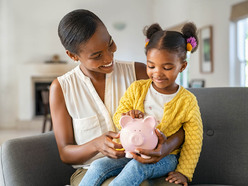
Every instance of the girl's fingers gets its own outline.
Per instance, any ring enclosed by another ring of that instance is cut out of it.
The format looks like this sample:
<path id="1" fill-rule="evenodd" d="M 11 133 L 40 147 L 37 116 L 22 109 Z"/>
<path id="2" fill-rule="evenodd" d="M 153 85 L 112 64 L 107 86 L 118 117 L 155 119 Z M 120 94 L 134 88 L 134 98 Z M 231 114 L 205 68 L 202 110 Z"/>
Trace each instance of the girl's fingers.
<path id="1" fill-rule="evenodd" d="M 143 118 L 144 116 L 144 115 L 141 111 L 137 110 L 134 110 L 135 116 L 135 118 Z"/>
<path id="2" fill-rule="evenodd" d="M 131 110 L 125 113 L 122 113 L 122 116 L 127 115 L 131 116 L 133 119 L 136 118 L 144 118 L 144 113 L 138 110 Z"/>

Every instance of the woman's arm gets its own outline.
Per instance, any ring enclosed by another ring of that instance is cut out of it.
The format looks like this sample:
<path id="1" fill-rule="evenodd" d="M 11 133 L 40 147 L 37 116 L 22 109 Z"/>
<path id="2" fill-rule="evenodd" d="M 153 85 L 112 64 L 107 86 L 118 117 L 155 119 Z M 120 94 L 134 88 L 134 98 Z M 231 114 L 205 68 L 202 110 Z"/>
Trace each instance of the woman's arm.
<path id="1" fill-rule="evenodd" d="M 160 131 L 157 129 L 156 128 L 156 133 L 158 137 L 158 143 L 157 147 L 153 150 L 137 149 L 141 155 L 142 154 L 152 157 L 149 159 L 144 159 L 141 157 L 133 153 L 133 158 L 142 163 L 155 163 L 162 159 L 164 157 L 168 155 L 175 150 L 179 148 L 184 141 L 184 131 L 181 127 L 178 131 L 167 139 L 165 135 Z"/>
<path id="2" fill-rule="evenodd" d="M 58 148 L 61 160 L 65 163 L 72 164 L 81 164 L 93 157 L 99 152 L 107 156 L 114 158 L 124 157 L 124 152 L 120 151 L 116 151 L 115 149 L 121 149 L 122 147 L 121 145 L 112 141 L 113 138 L 118 138 L 118 134 L 113 132 L 108 132 L 99 137 L 94 139 L 86 144 L 80 145 L 76 145 L 74 138 L 72 123 L 72 119 L 69 114 L 66 107 L 64 98 L 61 87 L 57 79 L 53 81 L 53 82 L 50 88 L 50 107 L 53 124 L 53 127 Z"/>

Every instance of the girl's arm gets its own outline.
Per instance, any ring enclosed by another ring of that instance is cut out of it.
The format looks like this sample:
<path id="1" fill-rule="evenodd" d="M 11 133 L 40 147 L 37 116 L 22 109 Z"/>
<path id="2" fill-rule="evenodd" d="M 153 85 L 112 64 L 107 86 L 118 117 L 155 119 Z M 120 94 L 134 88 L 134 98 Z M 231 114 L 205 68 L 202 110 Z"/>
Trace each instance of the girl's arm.
<path id="1" fill-rule="evenodd" d="M 186 115 L 186 121 L 183 127 L 185 131 L 185 141 L 182 147 L 179 160 L 179 163 L 175 171 L 169 173 L 167 178 L 165 180 L 171 183 L 182 184 L 186 186 L 188 181 L 192 181 L 193 174 L 200 155 L 201 148 L 202 144 L 203 129 L 202 122 L 200 114 L 200 112 L 196 99 L 193 99 L 193 100 L 190 104 L 189 112 Z"/>
<path id="2" fill-rule="evenodd" d="M 53 124 L 53 127 L 58 148 L 61 160 L 65 163 L 72 164 L 82 164 L 86 161 L 93 157 L 100 152 L 105 155 L 114 158 L 124 157 L 124 152 L 120 151 L 116 151 L 115 149 L 121 149 L 122 147 L 121 145 L 112 141 L 113 138 L 118 138 L 118 134 L 113 132 L 108 132 L 99 137 L 94 139 L 86 144 L 80 145 L 76 145 L 74 138 L 72 123 L 72 119 L 69 114 L 66 107 L 64 98 L 61 87 L 57 79 L 53 81 L 53 82 L 50 88 L 50 107 Z"/>
<path id="3" fill-rule="evenodd" d="M 185 139 L 180 153 L 179 162 L 177 167 L 175 171 L 180 173 L 187 177 L 190 182 L 192 181 L 193 174 L 199 158 L 201 150 L 202 145 L 203 133 L 203 128 L 201 116 L 198 104 L 196 98 L 193 98 L 191 102 L 189 103 L 188 112 L 186 113 L 185 122 L 183 126 L 183 128 L 185 132 Z"/>

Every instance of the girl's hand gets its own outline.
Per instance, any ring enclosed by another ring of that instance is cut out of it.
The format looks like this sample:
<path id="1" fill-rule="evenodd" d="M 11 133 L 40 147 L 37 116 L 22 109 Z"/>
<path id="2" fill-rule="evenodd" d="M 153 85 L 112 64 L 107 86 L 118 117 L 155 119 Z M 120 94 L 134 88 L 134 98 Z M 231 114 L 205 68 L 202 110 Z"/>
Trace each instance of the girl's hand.
<path id="1" fill-rule="evenodd" d="M 158 142 L 157 146 L 154 150 L 138 149 L 137 148 L 137 153 L 152 157 L 149 159 L 145 159 L 138 155 L 134 153 L 132 153 L 134 159 L 140 162 L 141 163 L 155 163 L 159 161 L 164 157 L 168 155 L 170 153 L 170 149 L 168 147 L 167 143 L 167 139 L 165 135 L 160 131 L 157 128 L 155 131 L 158 137 Z"/>
<path id="2" fill-rule="evenodd" d="M 133 119 L 136 118 L 144 118 L 144 113 L 138 110 L 131 110 L 125 113 L 122 113 L 122 117 L 124 115 L 128 115 L 132 117 Z"/>
<path id="3" fill-rule="evenodd" d="M 119 133 L 114 132 L 110 131 L 102 135 L 94 140 L 94 145 L 98 152 L 100 152 L 104 155 L 108 157 L 116 159 L 121 158 L 125 156 L 124 150 L 121 144 L 114 142 L 113 139 L 115 139 L 119 138 Z M 117 150 L 118 149 L 120 150 Z"/>
<path id="4" fill-rule="evenodd" d="M 187 184 L 188 179 L 182 174 L 180 172 L 176 172 L 174 171 L 169 173 L 167 178 L 165 180 L 171 183 L 180 184 L 182 184 L 184 186 L 188 186 L 188 182 Z"/>

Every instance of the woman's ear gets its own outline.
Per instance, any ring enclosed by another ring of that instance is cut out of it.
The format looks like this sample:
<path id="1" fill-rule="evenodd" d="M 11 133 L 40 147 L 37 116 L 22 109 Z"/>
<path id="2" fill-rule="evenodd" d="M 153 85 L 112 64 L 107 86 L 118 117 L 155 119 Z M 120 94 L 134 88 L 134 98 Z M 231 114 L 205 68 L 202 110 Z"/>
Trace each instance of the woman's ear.
<path id="1" fill-rule="evenodd" d="M 78 55 L 74 55 L 76 54 L 69 52 L 71 51 L 66 50 L 66 54 L 74 61 L 78 61 L 79 60 L 77 56 Z"/>
<path id="2" fill-rule="evenodd" d="M 183 72 L 187 66 L 187 62 L 185 60 L 182 64 L 180 71 L 181 72 Z"/>

